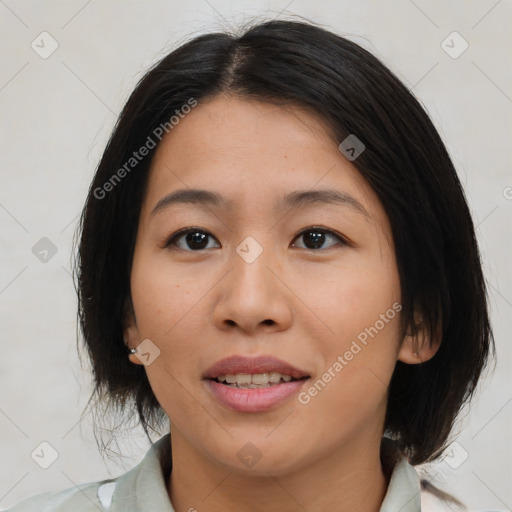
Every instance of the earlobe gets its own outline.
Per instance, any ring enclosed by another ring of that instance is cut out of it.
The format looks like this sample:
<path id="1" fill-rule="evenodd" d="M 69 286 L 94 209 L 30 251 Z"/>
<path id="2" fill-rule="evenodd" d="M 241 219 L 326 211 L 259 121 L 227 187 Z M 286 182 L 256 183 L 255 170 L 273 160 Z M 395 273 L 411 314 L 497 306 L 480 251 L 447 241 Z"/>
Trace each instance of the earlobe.
<path id="1" fill-rule="evenodd" d="M 129 361 L 135 364 L 139 365 L 143 364 L 141 360 L 132 352 L 136 348 L 140 341 L 140 336 L 134 317 L 134 313 L 132 308 L 125 313 L 124 329 L 123 334 L 124 342 L 127 348 Z"/>
<path id="2" fill-rule="evenodd" d="M 141 365 L 143 364 L 141 360 L 132 353 L 129 353 L 128 357 L 131 363 L 139 365 Z"/>
<path id="3" fill-rule="evenodd" d="M 143 364 L 141 360 L 135 355 L 136 351 L 136 347 L 139 343 L 139 336 L 137 328 L 134 324 L 129 326 L 124 329 L 124 341 L 127 348 L 128 353 L 128 357 L 131 362 L 135 364 Z"/>

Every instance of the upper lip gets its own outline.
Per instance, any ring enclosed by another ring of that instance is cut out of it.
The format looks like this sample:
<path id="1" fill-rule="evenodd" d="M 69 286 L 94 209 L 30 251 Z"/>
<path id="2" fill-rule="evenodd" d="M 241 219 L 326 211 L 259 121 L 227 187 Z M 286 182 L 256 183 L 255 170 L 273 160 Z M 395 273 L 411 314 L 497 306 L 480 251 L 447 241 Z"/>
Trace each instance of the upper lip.
<path id="1" fill-rule="evenodd" d="M 297 368 L 286 362 L 272 356 L 260 356 L 251 358 L 239 355 L 236 355 L 219 360 L 206 370 L 203 375 L 203 379 L 215 379 L 221 375 L 242 373 L 249 374 L 259 374 L 264 373 L 277 372 L 286 375 L 290 375 L 292 378 L 299 379 L 310 376 L 307 372 Z"/>

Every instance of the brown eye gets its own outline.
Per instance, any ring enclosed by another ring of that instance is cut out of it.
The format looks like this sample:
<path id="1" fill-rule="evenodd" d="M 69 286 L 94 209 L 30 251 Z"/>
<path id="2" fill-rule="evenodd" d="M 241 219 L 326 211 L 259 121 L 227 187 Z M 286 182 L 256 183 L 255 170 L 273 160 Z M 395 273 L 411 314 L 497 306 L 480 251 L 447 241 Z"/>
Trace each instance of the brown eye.
<path id="1" fill-rule="evenodd" d="M 207 247 L 208 243 L 208 238 L 213 236 L 211 234 L 203 230 L 195 228 L 188 228 L 177 233 L 173 234 L 164 247 L 176 246 L 179 249 L 191 251 L 198 251 L 212 247 Z M 184 242 L 180 242 L 183 238 Z"/>
<path id="2" fill-rule="evenodd" d="M 347 245 L 346 241 L 339 235 L 331 231 L 326 229 L 313 227 L 309 227 L 301 231 L 297 237 L 298 238 L 303 237 L 306 247 L 299 247 L 302 248 L 314 250 L 320 249 L 326 247 L 321 247 L 330 239 L 334 239 L 341 243 L 341 245 Z M 327 248 L 331 247 L 337 244 L 332 244 Z"/>
<path id="3" fill-rule="evenodd" d="M 215 238 L 208 232 L 198 228 L 187 228 L 179 231 L 171 236 L 166 243 L 164 247 L 172 249 L 176 248 L 182 250 L 192 252 L 197 252 L 214 247 L 208 246 L 209 240 Z M 313 226 L 305 229 L 300 232 L 295 239 L 302 237 L 304 240 L 304 247 L 298 247 L 316 251 L 320 249 L 326 249 L 325 245 L 330 239 L 336 242 L 327 246 L 327 249 L 338 244 L 343 245 L 349 245 L 347 241 L 340 235 L 330 230 Z"/>

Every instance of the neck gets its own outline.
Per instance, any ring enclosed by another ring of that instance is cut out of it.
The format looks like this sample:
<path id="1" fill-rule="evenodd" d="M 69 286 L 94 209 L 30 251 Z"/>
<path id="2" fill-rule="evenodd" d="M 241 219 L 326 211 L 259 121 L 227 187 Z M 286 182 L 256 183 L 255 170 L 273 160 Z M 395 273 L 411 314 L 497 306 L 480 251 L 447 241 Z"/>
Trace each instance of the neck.
<path id="1" fill-rule="evenodd" d="M 253 476 L 239 473 L 200 454 L 191 447 L 179 432 L 172 430 L 173 468 L 168 482 L 169 496 L 176 512 L 184 512 L 206 510 L 213 512 L 223 512 L 227 510 L 250 510 L 256 512 L 295 512 L 299 510 L 350 512 L 357 510 L 364 512 L 379 512 L 389 484 L 389 475 L 383 471 L 380 456 L 381 436 L 375 436 L 369 444 L 367 436 L 362 436 L 311 464 L 304 466 L 293 472 L 278 476 Z"/>

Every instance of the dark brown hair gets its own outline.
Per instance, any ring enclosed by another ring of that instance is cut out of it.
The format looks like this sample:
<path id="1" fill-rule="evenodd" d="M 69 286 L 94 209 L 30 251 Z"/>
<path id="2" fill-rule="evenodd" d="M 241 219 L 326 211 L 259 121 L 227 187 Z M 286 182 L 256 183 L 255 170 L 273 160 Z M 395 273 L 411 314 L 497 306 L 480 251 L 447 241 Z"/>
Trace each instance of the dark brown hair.
<path id="1" fill-rule="evenodd" d="M 397 361 L 390 385 L 384 434 L 396 441 L 413 465 L 431 461 L 442 454 L 458 413 L 473 395 L 494 344 L 489 318 L 485 285 L 474 227 L 461 184 L 445 147 L 430 118 L 415 97 L 381 61 L 354 42 L 308 22 L 275 20 L 249 24 L 240 34 L 212 33 L 198 36 L 175 49 L 149 70 L 137 85 L 123 109 L 94 176 L 80 220 L 78 257 L 75 268 L 79 301 L 78 314 L 85 347 L 90 358 L 95 381 L 94 399 L 97 408 L 102 404 L 126 418 L 135 414 L 147 433 L 165 416 L 151 389 L 143 367 L 129 362 L 123 338 L 123 319 L 130 306 L 130 273 L 140 211 L 154 149 L 105 194 L 97 193 L 162 124 L 193 97 L 198 103 L 222 93 L 288 106 L 302 107 L 321 118 L 338 144 L 353 133 L 366 147 L 353 164 L 379 197 L 391 224 L 402 295 L 402 333 L 416 329 L 413 314 L 416 307 L 433 339 L 438 331 L 443 340 L 434 358 L 422 364 L 410 365 Z"/>

